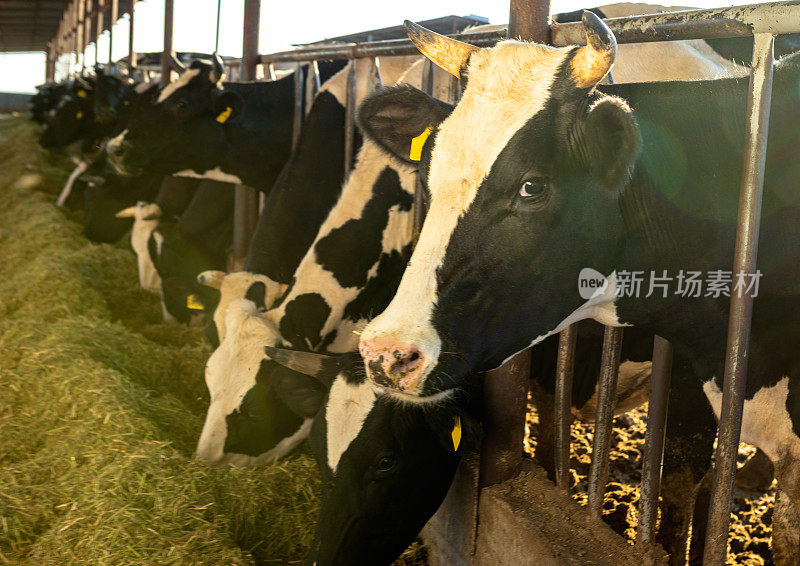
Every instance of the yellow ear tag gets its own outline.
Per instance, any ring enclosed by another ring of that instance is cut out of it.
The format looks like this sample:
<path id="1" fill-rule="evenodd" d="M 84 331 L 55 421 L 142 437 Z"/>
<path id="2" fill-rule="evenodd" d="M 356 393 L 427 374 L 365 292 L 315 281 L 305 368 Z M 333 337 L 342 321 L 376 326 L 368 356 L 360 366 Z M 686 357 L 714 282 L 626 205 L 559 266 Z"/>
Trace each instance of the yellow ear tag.
<path id="1" fill-rule="evenodd" d="M 191 294 L 187 296 L 186 305 L 188 309 L 195 310 L 204 310 L 202 303 L 201 304 L 195 294 Z"/>
<path id="2" fill-rule="evenodd" d="M 454 426 L 451 433 L 452 438 L 453 442 L 454 451 L 457 451 L 460 443 L 462 432 L 460 416 L 454 416 Z"/>
<path id="3" fill-rule="evenodd" d="M 421 155 L 424 145 L 432 130 L 432 126 L 429 126 L 419 135 L 415 137 L 411 140 L 411 145 L 410 152 L 409 156 L 412 161 L 418 161 L 421 159 Z"/>
<path id="4" fill-rule="evenodd" d="M 80 98 L 86 98 L 87 96 L 87 92 L 84 90 L 82 89 L 77 91 L 77 96 Z"/>
<path id="5" fill-rule="evenodd" d="M 228 106 L 226 109 L 217 116 L 216 121 L 222 124 L 224 124 L 230 117 L 232 113 L 232 107 Z"/>
<path id="6" fill-rule="evenodd" d="M 78 111 L 76 114 L 76 118 L 78 119 L 82 119 L 83 115 L 83 113 L 82 111 Z"/>

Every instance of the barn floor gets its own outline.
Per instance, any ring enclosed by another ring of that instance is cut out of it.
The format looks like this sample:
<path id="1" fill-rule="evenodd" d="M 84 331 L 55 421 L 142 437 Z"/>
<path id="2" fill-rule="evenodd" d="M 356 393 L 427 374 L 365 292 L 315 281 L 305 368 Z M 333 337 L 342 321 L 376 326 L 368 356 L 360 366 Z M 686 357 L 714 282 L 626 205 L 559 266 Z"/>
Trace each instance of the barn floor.
<path id="1" fill-rule="evenodd" d="M 619 534 L 627 538 L 632 544 L 635 540 L 641 478 L 641 468 L 647 415 L 645 406 L 615 418 L 612 445 L 609 480 L 604 500 L 603 519 Z M 744 491 L 735 486 L 734 493 L 734 511 L 731 515 L 732 534 L 729 538 L 728 564 L 752 566 L 773 565 L 769 543 L 771 536 L 771 516 L 775 498 L 774 481 L 773 488 L 764 493 Z M 588 477 L 591 458 L 594 425 L 576 422 L 572 428 L 571 467 L 572 479 L 571 496 L 583 505 L 587 504 Z M 538 417 L 534 409 L 528 414 L 526 450 L 531 454 L 535 453 L 535 438 L 538 425 Z M 743 464 L 755 450 L 752 446 L 741 443 L 739 453 L 739 465 Z"/>
<path id="2" fill-rule="evenodd" d="M 0 406 L 0 564 L 293 564 L 302 558 L 312 536 L 319 484 L 314 461 L 305 450 L 274 465 L 251 468 L 209 468 L 190 459 L 208 405 L 202 370 L 210 351 L 199 329 L 161 324 L 157 298 L 138 289 L 135 258 L 126 240 L 115 246 L 92 244 L 82 237 L 77 215 L 55 208 L 54 199 L 72 167 L 65 154 L 46 153 L 35 144 L 39 129 L 24 116 L 0 116 Z M 425 564 L 424 549 L 415 544 L 397 565 Z"/>

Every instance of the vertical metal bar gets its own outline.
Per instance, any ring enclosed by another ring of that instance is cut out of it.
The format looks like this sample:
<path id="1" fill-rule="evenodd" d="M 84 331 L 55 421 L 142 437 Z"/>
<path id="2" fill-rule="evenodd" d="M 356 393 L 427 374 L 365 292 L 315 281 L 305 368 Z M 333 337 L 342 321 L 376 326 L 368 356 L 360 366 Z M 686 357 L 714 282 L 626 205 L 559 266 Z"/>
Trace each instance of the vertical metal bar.
<path id="1" fill-rule="evenodd" d="M 100 59 L 99 46 L 99 39 L 103 32 L 105 12 L 105 0 L 98 0 L 98 4 L 96 10 L 96 16 L 95 20 L 96 24 L 95 47 L 95 55 L 96 63 L 99 63 Z"/>
<path id="2" fill-rule="evenodd" d="M 746 383 L 753 301 L 751 293 L 731 292 L 722 404 L 715 461 L 715 470 L 711 491 L 711 503 L 706 538 L 704 564 L 708 566 L 720 566 L 725 564 L 733 482 L 735 471 Z M 774 50 L 774 37 L 769 34 L 755 34 L 747 113 L 746 136 L 733 271 L 734 280 L 755 273 L 765 166 L 772 85 Z"/>
<path id="3" fill-rule="evenodd" d="M 560 333 L 559 338 L 556 374 L 555 401 L 555 463 L 556 485 L 563 490 L 568 490 L 570 486 L 570 468 L 572 387 L 575 351 L 577 335 L 577 325 L 573 324 Z"/>
<path id="4" fill-rule="evenodd" d="M 113 64 L 113 42 L 114 34 L 113 29 L 115 24 L 119 17 L 119 3 L 118 5 L 119 0 L 110 0 L 109 46 L 108 57 L 109 64 Z"/>
<path id="5" fill-rule="evenodd" d="M 86 67 L 85 63 L 86 51 L 91 42 L 92 20 L 93 22 L 94 9 L 93 0 L 85 0 L 84 11 L 84 27 L 82 51 L 84 55 L 84 68 Z M 96 53 L 95 58 L 96 60 Z"/>
<path id="6" fill-rule="evenodd" d="M 487 373 L 484 386 L 484 414 L 491 416 L 485 423 L 486 434 L 482 447 L 480 470 L 481 484 L 483 486 L 504 481 L 514 476 L 522 463 L 525 417 L 527 406 L 527 394 L 530 376 L 530 350 L 518 354 L 498 369 Z M 509 36 L 532 41 L 547 42 L 549 38 L 549 22 L 550 0 L 511 0 Z M 519 16 L 526 13 L 535 14 L 529 18 Z"/>
<path id="7" fill-rule="evenodd" d="M 356 99 L 357 77 L 357 73 L 356 60 L 351 60 L 348 65 L 347 83 L 345 127 L 344 146 L 344 171 L 346 177 L 352 169 L 353 163 L 355 139 L 355 115 L 357 103 Z"/>
<path id="8" fill-rule="evenodd" d="M 268 66 L 268 72 L 269 80 L 274 81 L 275 81 L 277 77 L 276 78 L 275 68 L 273 63 L 269 63 Z"/>
<path id="9" fill-rule="evenodd" d="M 129 16 L 129 48 L 128 63 L 129 73 L 132 74 L 137 65 L 137 55 L 134 49 L 134 33 L 135 29 L 134 16 L 136 2 L 137 0 L 131 0 Z"/>
<path id="10" fill-rule="evenodd" d="M 321 87 L 321 83 L 318 62 L 315 60 L 309 63 L 308 75 L 306 81 L 304 109 L 304 116 L 307 116 L 313 104 L 314 99 Z"/>
<path id="11" fill-rule="evenodd" d="M 371 61 L 370 76 L 370 80 L 369 91 L 371 92 L 374 90 L 383 86 L 383 82 L 380 67 L 380 61 L 379 57 L 373 57 Z"/>
<path id="12" fill-rule="evenodd" d="M 83 48 L 84 38 L 84 32 L 85 4 L 86 0 L 77 0 L 75 26 L 75 39 L 74 43 L 76 56 L 76 69 L 79 65 L 82 73 L 84 68 Z"/>
<path id="13" fill-rule="evenodd" d="M 590 513 L 597 517 L 601 514 L 604 494 L 609 468 L 609 460 L 613 421 L 613 414 L 616 402 L 616 393 L 623 329 L 618 327 L 606 327 L 604 333 L 600 373 L 598 381 L 598 396 L 591 465 L 590 469 L 588 491 L 588 506 Z"/>
<path id="14" fill-rule="evenodd" d="M 164 86 L 171 82 L 171 73 L 170 56 L 173 52 L 172 47 L 174 16 L 174 0 L 165 0 L 164 29 L 164 39 L 163 50 L 161 56 L 161 85 Z"/>
<path id="15" fill-rule="evenodd" d="M 653 351 L 652 368 L 649 387 L 649 398 L 646 433 L 643 455 L 642 475 L 637 536 L 637 544 L 653 544 L 655 528 L 657 518 L 666 422 L 673 354 L 672 343 L 659 336 L 655 336 Z"/>
<path id="16" fill-rule="evenodd" d="M 427 211 L 428 204 L 425 190 L 419 177 L 417 178 L 414 195 L 413 212 L 413 224 L 414 228 L 413 239 L 416 241 L 420 233 Z M 421 80 L 421 86 L 423 91 L 430 95 L 433 93 L 433 86 L 434 70 L 433 63 L 426 59 L 423 64 L 423 70 Z"/>
<path id="17" fill-rule="evenodd" d="M 457 104 L 461 97 L 462 87 L 461 79 L 454 76 L 450 76 L 449 79 L 450 80 L 449 95 L 450 100 L 448 101 L 452 104 Z"/>
<path id="18" fill-rule="evenodd" d="M 236 185 L 234 197 L 234 226 L 233 249 L 233 266 L 235 271 L 243 268 L 258 218 L 259 206 L 259 198 L 256 191 L 251 187 L 243 185 Z M 260 30 L 260 0 L 245 0 L 243 29 L 243 55 L 240 70 L 242 81 L 251 81 L 255 79 L 256 69 L 258 62 L 258 42 Z"/>
<path id="19" fill-rule="evenodd" d="M 303 113 L 304 92 L 303 91 L 303 67 L 301 63 L 297 63 L 295 67 L 294 78 L 294 108 L 293 119 L 292 142 L 292 150 L 296 147 L 301 132 L 304 114 Z"/>

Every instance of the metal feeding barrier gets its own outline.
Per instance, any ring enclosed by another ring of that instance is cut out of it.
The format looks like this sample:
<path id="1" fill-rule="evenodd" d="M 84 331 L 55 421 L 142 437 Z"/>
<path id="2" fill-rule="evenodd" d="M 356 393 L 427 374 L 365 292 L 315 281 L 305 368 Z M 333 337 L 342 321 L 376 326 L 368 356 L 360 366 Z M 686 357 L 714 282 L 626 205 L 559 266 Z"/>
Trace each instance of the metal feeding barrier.
<path id="1" fill-rule="evenodd" d="M 604 20 L 621 43 L 755 36 L 747 110 L 747 123 L 734 262 L 734 273 L 755 273 L 771 94 L 774 34 L 800 32 L 800 0 L 728 8 L 684 11 Z M 321 86 L 317 60 L 348 60 L 347 70 L 345 140 L 345 173 L 351 170 L 354 156 L 357 76 L 356 59 L 372 58 L 373 72 L 380 84 L 379 57 L 419 54 L 409 39 L 370 42 L 311 46 L 265 55 L 257 54 L 261 0 L 245 0 L 244 55 L 239 70 L 241 80 L 255 80 L 257 65 L 267 65 L 267 77 L 275 79 L 275 63 L 296 63 L 293 144 L 298 142 L 305 109 Z M 748 293 L 731 294 L 722 405 L 703 564 L 717 566 L 725 564 L 732 493 L 745 390 L 753 299 Z M 487 486 L 512 478 L 520 468 L 530 365 L 530 352 L 524 352 L 487 376 L 485 391 L 486 419 L 480 471 L 480 486 Z M 657 517 L 673 348 L 665 339 L 655 336 L 647 428 L 644 448 L 637 542 L 652 545 Z M 589 481 L 588 506 L 591 514 L 600 517 L 607 478 L 615 396 L 623 329 L 606 327 L 603 342 L 596 422 Z M 573 325 L 559 335 L 555 408 L 555 463 L 557 487 L 569 489 L 571 393 L 577 330 Z M 561 46 L 585 43 L 582 23 L 549 23 L 549 0 L 511 0 L 509 36 Z M 234 241 L 234 255 L 241 267 L 255 227 L 258 207 L 254 189 L 239 185 L 236 189 Z M 88 44 L 82 26 L 87 0 L 75 0 L 67 10 L 51 51 L 57 55 Z M 161 65 L 164 78 L 170 75 L 173 0 L 166 0 L 165 50 Z M 502 33 L 453 34 L 453 37 L 486 48 L 507 37 Z M 418 186 L 415 202 L 415 231 L 419 230 L 424 219 L 425 201 L 423 190 Z M 433 66 L 427 62 L 423 76 L 423 90 L 433 94 Z M 460 80 L 451 79 L 448 91 L 450 103 L 457 103 L 461 90 Z M 137 64 L 133 46 L 133 0 L 130 4 L 130 66 Z M 117 0 L 99 1 L 98 6 L 111 8 L 112 27 L 117 15 Z M 304 93 L 303 71 L 311 85 Z"/>

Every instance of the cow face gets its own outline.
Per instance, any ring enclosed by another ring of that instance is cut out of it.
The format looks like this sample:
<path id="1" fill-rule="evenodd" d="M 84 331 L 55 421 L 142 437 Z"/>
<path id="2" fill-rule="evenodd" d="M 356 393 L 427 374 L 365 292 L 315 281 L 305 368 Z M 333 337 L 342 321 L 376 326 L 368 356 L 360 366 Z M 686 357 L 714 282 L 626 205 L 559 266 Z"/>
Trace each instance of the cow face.
<path id="1" fill-rule="evenodd" d="M 48 148 L 65 146 L 89 135 L 94 124 L 93 102 L 94 98 L 94 85 L 82 79 L 77 79 L 68 94 L 63 97 L 54 110 L 48 122 L 47 127 L 40 137 L 39 142 L 42 147 Z"/>
<path id="2" fill-rule="evenodd" d="M 237 94 L 221 92 L 222 64 L 218 59 L 212 63 L 196 61 L 174 81 L 162 89 L 150 89 L 138 97 L 130 122 L 130 127 L 108 143 L 107 148 L 111 161 L 120 172 L 128 174 L 138 174 L 144 170 L 168 174 L 186 170 L 201 172 L 211 168 L 208 164 L 218 162 L 226 147 L 225 128 L 227 121 L 234 118 L 241 105 L 241 99 Z M 227 108 L 231 109 L 223 118 L 219 118 Z"/>
<path id="3" fill-rule="evenodd" d="M 308 441 L 321 471 L 323 490 L 314 541 L 306 564 L 324 566 L 389 565 L 411 543 L 442 502 L 451 484 L 462 453 L 476 445 L 480 428 L 465 409 L 464 399 L 451 395 L 434 405 L 398 401 L 364 377 L 363 372 L 357 369 L 341 373 L 334 381 L 324 408 L 315 418 Z"/>
<path id="4" fill-rule="evenodd" d="M 414 253 L 392 303 L 364 329 L 359 346 L 369 374 L 375 382 L 396 392 L 425 396 L 460 384 L 467 376 L 499 366 L 504 360 L 575 319 L 591 318 L 614 323 L 613 292 L 585 303 L 575 288 L 581 268 L 592 267 L 608 274 L 622 222 L 616 199 L 639 149 L 639 136 L 629 108 L 620 99 L 591 100 L 591 92 L 613 64 L 616 43 L 609 29 L 592 13 L 583 14 L 588 46 L 560 49 L 508 40 L 486 51 L 417 31 L 411 36 L 426 55 L 461 76 L 468 82 L 460 102 L 446 119 L 438 122 L 435 104 L 422 94 L 409 89 L 386 91 L 365 102 L 359 114 L 364 132 L 400 157 L 420 159 L 420 172 L 430 196 L 430 207 Z"/>
<path id="5" fill-rule="evenodd" d="M 93 110 L 96 124 L 106 128 L 121 127 L 121 123 L 131 110 L 135 93 L 131 79 L 117 77 L 98 72 L 96 81 Z"/>

